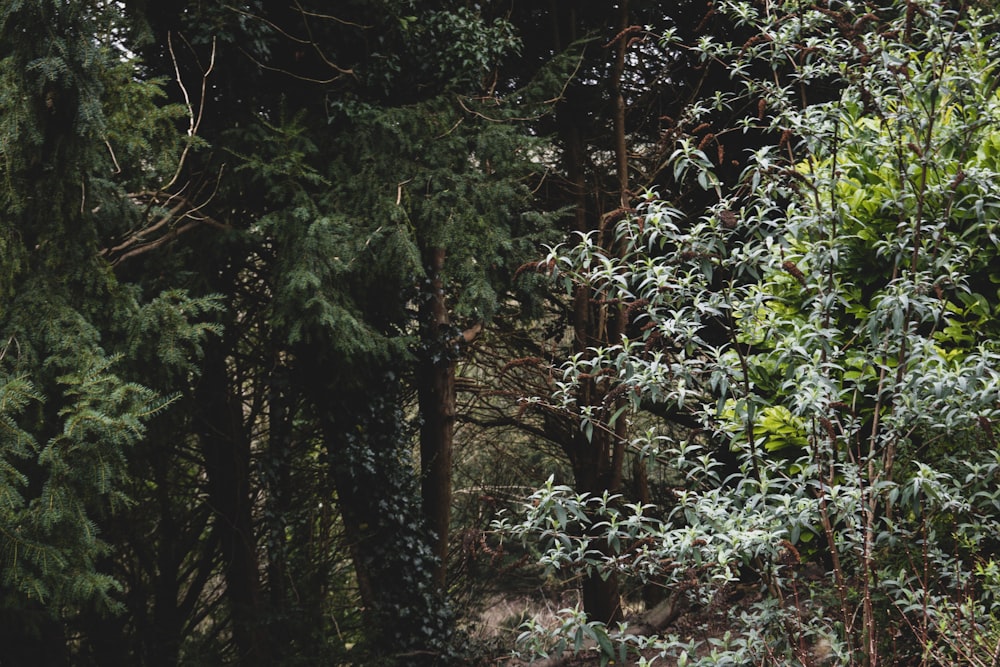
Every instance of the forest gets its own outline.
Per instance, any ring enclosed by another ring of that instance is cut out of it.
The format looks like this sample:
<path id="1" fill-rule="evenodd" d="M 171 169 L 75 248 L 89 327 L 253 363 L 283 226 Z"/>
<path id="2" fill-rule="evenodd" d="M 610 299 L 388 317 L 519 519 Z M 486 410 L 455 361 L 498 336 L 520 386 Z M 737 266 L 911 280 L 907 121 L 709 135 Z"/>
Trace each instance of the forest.
<path id="1" fill-rule="evenodd" d="M 1000 666 L 1000 14 L 990 0 L 479 0 L 3 0 L 0 4 L 0 666 L 570 666 Z"/>

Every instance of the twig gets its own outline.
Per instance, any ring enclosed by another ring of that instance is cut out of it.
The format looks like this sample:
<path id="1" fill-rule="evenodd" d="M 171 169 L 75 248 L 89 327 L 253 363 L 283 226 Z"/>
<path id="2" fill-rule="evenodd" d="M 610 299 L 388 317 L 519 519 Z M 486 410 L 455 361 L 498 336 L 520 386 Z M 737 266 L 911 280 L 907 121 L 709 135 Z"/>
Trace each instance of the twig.
<path id="1" fill-rule="evenodd" d="M 342 68 L 327 58 L 318 44 L 314 37 L 305 13 L 298 0 L 294 0 L 295 6 L 303 16 L 303 23 L 309 38 L 309 42 L 315 51 L 327 66 L 342 74 L 353 74 L 353 70 Z"/>
<path id="2" fill-rule="evenodd" d="M 212 193 L 203 201 L 197 204 L 181 194 L 185 186 L 180 192 L 170 193 L 161 205 L 165 206 L 173 204 L 156 222 L 132 233 L 118 245 L 102 250 L 101 254 L 110 258 L 111 265 L 116 265 L 126 259 L 152 250 L 201 224 L 205 224 L 222 229 L 230 229 L 227 225 L 199 212 L 213 200 L 219 189 L 225 165 L 219 170 Z M 150 208 L 166 193 L 159 192 L 141 192 L 133 197 L 148 198 Z M 158 238 L 148 241 L 144 240 L 168 225 L 175 226 Z M 190 222 L 178 227 L 176 225 L 186 219 Z M 203 189 L 193 195 L 198 197 Z"/>
<path id="3" fill-rule="evenodd" d="M 294 36 L 284 30 L 276 24 L 264 17 L 238 8 L 227 4 L 222 7 L 242 15 L 259 21 L 266 24 L 280 34 L 293 41 L 300 44 L 310 44 L 308 40 Z"/>
<path id="4" fill-rule="evenodd" d="M 122 173 L 122 169 L 119 164 L 110 142 L 106 138 L 105 144 L 108 149 L 110 155 L 114 164 L 115 168 L 114 174 L 118 174 Z"/>
<path id="5" fill-rule="evenodd" d="M 183 82 L 180 71 L 178 61 L 175 54 L 172 42 L 172 33 L 168 31 L 167 38 L 168 49 L 174 67 L 175 75 L 178 84 L 183 95 L 190 119 L 188 133 L 189 136 L 193 136 L 194 124 L 194 112 L 187 89 Z"/>
<path id="6" fill-rule="evenodd" d="M 341 78 L 344 74 L 338 74 L 327 79 L 319 79 L 312 77 L 303 76 L 282 68 L 277 67 L 264 64 L 249 53 L 244 49 L 240 47 L 240 51 L 257 66 L 263 69 L 280 73 L 302 81 L 319 84 L 325 84 L 332 83 Z"/>
<path id="7" fill-rule="evenodd" d="M 213 36 L 212 48 L 209 67 L 202 73 L 201 98 L 198 113 L 196 117 L 186 86 L 183 82 L 180 72 L 179 64 L 172 45 L 171 32 L 167 33 L 168 49 L 174 66 L 175 74 L 189 113 L 189 121 L 188 136 L 193 139 L 199 128 L 203 116 L 207 85 L 207 79 L 214 67 L 216 52 L 216 42 Z M 174 174 L 168 183 L 159 189 L 163 191 L 169 190 L 180 176 L 187 158 L 192 142 L 188 140 L 181 154 Z"/>
<path id="8" fill-rule="evenodd" d="M 298 1 L 296 4 L 301 14 L 318 18 L 332 20 L 341 24 L 356 27 L 363 29 L 370 29 L 374 26 L 369 25 L 365 25 L 350 21 L 331 15 L 305 10 L 298 6 Z"/>
<path id="9" fill-rule="evenodd" d="M 11 335 L 1 351 L 0 349 L 0 362 L 4 359 L 8 351 L 11 344 L 13 343 L 17 350 L 17 356 L 20 357 L 20 347 L 16 337 Z"/>

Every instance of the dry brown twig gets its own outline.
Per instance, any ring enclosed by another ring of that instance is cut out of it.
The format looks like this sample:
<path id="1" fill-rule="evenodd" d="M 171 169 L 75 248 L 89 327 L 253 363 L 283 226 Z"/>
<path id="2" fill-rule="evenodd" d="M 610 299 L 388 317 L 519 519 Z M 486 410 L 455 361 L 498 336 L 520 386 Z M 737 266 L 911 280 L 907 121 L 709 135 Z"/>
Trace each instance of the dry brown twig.
<path id="1" fill-rule="evenodd" d="M 216 43 L 214 37 L 208 64 L 202 71 L 197 109 L 183 80 L 180 67 L 174 47 L 172 34 L 168 32 L 167 43 L 178 85 L 188 112 L 187 140 L 182 150 L 173 174 L 167 182 L 153 190 L 144 190 L 128 194 L 129 198 L 137 205 L 145 208 L 147 224 L 129 233 L 119 242 L 100 251 L 114 266 L 127 259 L 153 250 L 184 233 L 204 224 L 225 229 L 226 225 L 205 214 L 204 210 L 213 199 L 219 188 L 225 166 L 220 167 L 210 193 L 203 197 L 207 186 L 204 182 L 191 194 L 186 193 L 192 184 L 190 180 L 177 187 L 204 117 L 208 81 L 216 63 Z M 121 171 L 112 147 L 108 144 L 116 169 Z M 190 50 L 195 51 L 189 42 L 184 40 Z"/>
<path id="2" fill-rule="evenodd" d="M 307 36 L 303 38 L 294 35 L 267 18 L 230 5 L 223 5 L 228 9 L 234 12 L 260 22 L 294 43 L 311 47 L 324 65 L 335 72 L 331 77 L 324 79 L 302 75 L 280 67 L 262 62 L 246 50 L 240 47 L 241 53 L 257 66 L 264 70 L 276 72 L 300 80 L 322 85 L 332 83 L 345 76 L 354 74 L 352 69 L 343 67 L 332 61 L 326 54 L 320 46 L 319 41 L 315 39 L 310 23 L 309 17 L 331 20 L 346 25 L 353 26 L 363 29 L 370 28 L 334 16 L 307 11 L 301 6 L 299 2 L 295 1 L 294 6 L 302 18 L 303 25 Z"/>

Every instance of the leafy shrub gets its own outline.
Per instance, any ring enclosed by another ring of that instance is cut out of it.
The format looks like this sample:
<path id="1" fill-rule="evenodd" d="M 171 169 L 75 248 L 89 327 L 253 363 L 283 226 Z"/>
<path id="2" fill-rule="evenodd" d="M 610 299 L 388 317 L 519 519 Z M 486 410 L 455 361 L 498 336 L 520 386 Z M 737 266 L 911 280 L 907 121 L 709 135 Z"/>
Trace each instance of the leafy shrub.
<path id="1" fill-rule="evenodd" d="M 995 536 L 1000 534 L 999 459 L 993 429 L 1000 407 L 1000 364 L 995 337 L 1000 295 L 996 288 L 1000 175 L 995 157 L 1000 110 L 990 18 L 971 9 L 922 0 L 876 9 L 828 5 L 716 3 L 733 21 L 753 26 L 759 37 L 739 46 L 704 39 L 695 46 L 674 46 L 726 64 L 747 85 L 740 95 L 716 95 L 713 108 L 752 109 L 738 127 L 776 138 L 748 156 L 740 182 L 725 188 L 708 156 L 683 137 L 672 157 L 674 176 L 718 193 L 718 201 L 695 220 L 658 193 L 648 192 L 636 213 L 617 225 L 617 253 L 605 253 L 590 235 L 552 249 L 547 261 L 566 286 L 586 285 L 629 315 L 633 326 L 621 342 L 565 361 L 554 398 L 570 413 L 577 383 L 596 375 L 612 378 L 635 411 L 650 402 L 669 405 L 702 425 L 686 436 L 653 433 L 634 436 L 629 445 L 671 464 L 687 476 L 671 509 L 628 504 L 615 497 L 594 497 L 550 484 L 530 497 L 522 516 L 501 518 L 498 529 L 537 547 L 539 561 L 554 569 L 619 575 L 659 583 L 703 606 L 748 573 L 761 582 L 762 600 L 730 612 L 732 633 L 701 649 L 669 637 L 643 641 L 683 664 L 876 664 L 882 661 L 928 664 L 992 664 L 998 654 Z M 592 635 L 608 661 L 615 653 L 599 637 L 629 644 L 627 631 L 609 632 L 574 611 L 543 647 L 580 649 L 579 637 Z M 609 428 L 615 416 L 578 412 L 583 433 Z M 797 577 L 803 558 L 822 564 L 826 580 L 808 584 Z M 835 92 L 826 100 L 808 103 L 809 85 Z M 690 115 L 708 117 L 712 106 L 699 102 Z M 736 473 L 722 474 L 725 457 L 737 459 Z M 529 631 L 527 646 L 545 635 Z"/>

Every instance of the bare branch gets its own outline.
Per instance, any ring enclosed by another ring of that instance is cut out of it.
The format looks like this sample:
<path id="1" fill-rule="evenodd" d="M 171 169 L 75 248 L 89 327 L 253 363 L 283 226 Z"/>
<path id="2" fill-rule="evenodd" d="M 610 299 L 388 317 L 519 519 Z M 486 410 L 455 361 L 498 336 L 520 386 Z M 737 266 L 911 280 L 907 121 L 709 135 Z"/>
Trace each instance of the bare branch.
<path id="1" fill-rule="evenodd" d="M 189 183 L 176 192 L 170 193 L 162 191 L 142 191 L 131 195 L 132 200 L 138 203 L 145 202 L 147 211 L 155 206 L 161 210 L 166 209 L 155 222 L 132 232 L 122 241 L 115 246 L 102 250 L 101 254 L 107 258 L 113 266 L 127 259 L 153 250 L 184 233 L 204 224 L 222 229 L 229 229 L 229 226 L 201 212 L 217 194 L 224 170 L 224 164 L 216 177 L 212 192 L 199 203 L 181 193 L 188 188 Z M 199 199 L 205 188 L 204 184 L 192 197 Z"/>
<path id="2" fill-rule="evenodd" d="M 216 42 L 213 36 L 209 67 L 203 71 L 201 86 L 201 97 L 198 112 L 196 116 L 186 87 L 183 82 L 178 61 L 173 48 L 171 32 L 168 32 L 167 38 L 169 51 L 174 67 L 177 82 L 181 90 L 188 110 L 189 118 L 188 138 L 193 139 L 196 135 L 203 117 L 208 78 L 214 68 L 216 53 Z M 175 184 L 183 169 L 192 144 L 189 139 L 182 152 L 173 176 L 167 184 L 161 187 L 162 192 L 168 190 Z"/>
<path id="3" fill-rule="evenodd" d="M 304 10 L 301 6 L 298 0 L 294 1 L 295 6 L 303 16 L 303 23 L 309 37 L 310 43 L 316 52 L 326 65 L 343 74 L 354 74 L 351 70 L 344 69 L 338 66 L 326 57 L 314 37 Z"/>
<path id="4" fill-rule="evenodd" d="M 181 75 L 178 61 L 175 54 L 172 41 L 172 33 L 168 31 L 167 38 L 168 48 L 174 68 L 176 79 L 185 101 L 185 105 L 188 110 L 190 122 L 189 124 L 188 135 L 193 137 L 194 129 L 194 112 L 188 92 Z"/>
<path id="5" fill-rule="evenodd" d="M 184 233 L 200 225 L 195 221 L 191 221 L 180 227 L 175 228 L 166 234 L 144 245 L 139 246 L 119 256 L 112 260 L 112 265 L 116 265 L 131 257 L 151 251 L 159 247 L 183 233 Z"/>
<path id="6" fill-rule="evenodd" d="M 374 26 L 369 25 L 365 25 L 350 21 L 331 15 L 304 10 L 296 0 L 296 6 L 303 15 L 318 18 L 330 20 L 345 25 L 356 27 L 363 29 L 370 29 Z"/>
<path id="7" fill-rule="evenodd" d="M 310 44 L 309 40 L 297 37 L 289 33 L 270 20 L 264 17 L 241 9 L 230 5 L 223 5 L 225 8 L 242 15 L 264 23 L 283 36 L 292 41 L 301 44 Z"/>
<path id="8" fill-rule="evenodd" d="M 297 79 L 322 84 L 330 83 L 345 75 L 354 75 L 353 70 L 339 66 L 325 55 L 312 33 L 307 16 L 319 16 L 336 20 L 335 17 L 329 16 L 316 15 L 303 9 L 299 3 L 295 1 L 295 7 L 303 17 L 303 22 L 308 38 L 297 37 L 265 17 L 228 5 L 224 6 L 230 10 L 263 23 L 294 43 L 311 46 L 326 66 L 336 71 L 338 75 L 326 80 L 299 75 L 287 70 L 270 65 L 266 65 L 242 48 L 241 51 L 255 64 L 263 69 L 279 72 Z M 347 25 L 357 25 L 346 21 L 338 21 Z"/>
<path id="9" fill-rule="evenodd" d="M 115 168 L 114 174 L 119 174 L 123 171 L 119 164 L 113 149 L 109 141 L 105 139 L 105 144 L 108 149 L 110 155 L 114 164 Z"/>
<path id="10" fill-rule="evenodd" d="M 201 122 L 203 118 L 205 101 L 207 90 L 207 80 L 214 68 L 216 55 L 216 39 L 213 35 L 212 42 L 212 47 L 210 55 L 210 60 L 208 68 L 204 71 L 201 83 L 201 97 L 199 103 L 199 107 L 197 119 L 194 125 L 193 134 L 197 134 Z"/>
<path id="11" fill-rule="evenodd" d="M 288 70 L 281 68 L 264 64 L 249 53 L 244 49 L 240 48 L 240 51 L 256 65 L 266 70 L 276 72 L 304 81 L 319 84 L 327 84 L 338 80 L 345 75 L 339 73 L 334 76 L 327 79 L 318 79 L 297 74 Z M 347 73 L 353 73 L 353 72 L 347 69 Z"/>

